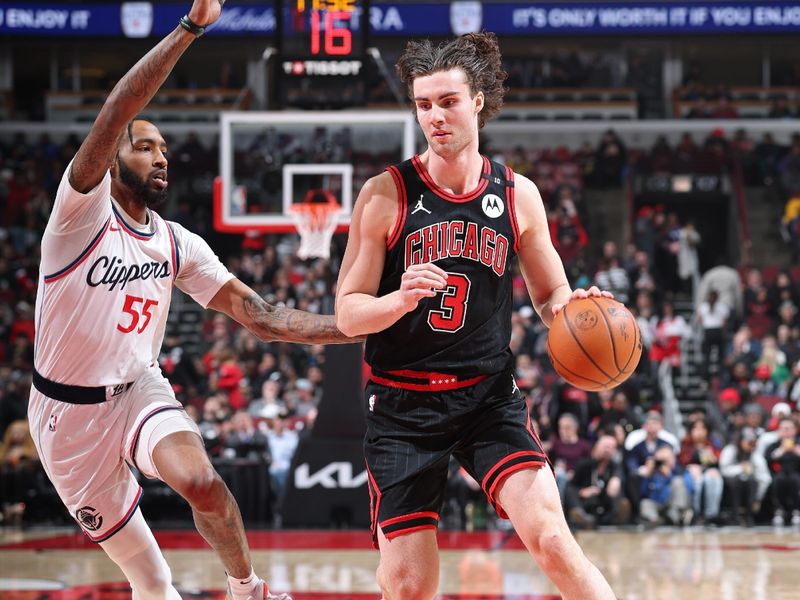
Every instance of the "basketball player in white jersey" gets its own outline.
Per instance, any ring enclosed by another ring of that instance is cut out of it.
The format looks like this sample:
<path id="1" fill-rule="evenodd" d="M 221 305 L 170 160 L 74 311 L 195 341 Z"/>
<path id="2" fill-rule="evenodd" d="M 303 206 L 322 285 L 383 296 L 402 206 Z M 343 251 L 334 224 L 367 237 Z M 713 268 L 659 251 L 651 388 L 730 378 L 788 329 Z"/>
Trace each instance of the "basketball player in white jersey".
<path id="1" fill-rule="evenodd" d="M 211 465 L 195 425 L 177 401 L 157 362 L 174 285 L 203 305 L 227 314 L 262 339 L 309 343 L 344 343 L 350 341 L 336 329 L 334 318 L 271 306 L 226 270 L 203 239 L 164 219 L 150 209 L 165 197 L 168 185 L 167 144 L 154 124 L 134 118 L 150 101 L 187 47 L 219 16 L 224 0 L 196 0 L 179 25 L 124 76 L 110 94 L 89 133 L 63 176 L 42 242 L 42 258 L 36 309 L 35 367 L 29 407 L 31 431 L 45 469 L 66 506 L 89 538 L 99 544 L 129 579 L 135 600 L 179 599 L 168 566 L 138 508 L 141 491 L 127 464 L 135 465 L 146 477 L 161 479 L 190 503 L 198 531 L 217 552 L 228 574 L 227 591 L 230 600 L 260 600 L 274 597 L 253 570 L 240 514 L 232 495 Z"/>

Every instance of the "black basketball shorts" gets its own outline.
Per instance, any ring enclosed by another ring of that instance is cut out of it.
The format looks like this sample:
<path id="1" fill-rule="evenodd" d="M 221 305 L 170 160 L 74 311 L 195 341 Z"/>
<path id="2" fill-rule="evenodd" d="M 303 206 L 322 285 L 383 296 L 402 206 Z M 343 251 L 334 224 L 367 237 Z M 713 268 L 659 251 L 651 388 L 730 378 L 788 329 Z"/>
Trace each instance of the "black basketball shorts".
<path id="1" fill-rule="evenodd" d="M 437 529 L 446 483 L 451 454 L 481 486 L 500 517 L 508 518 L 495 497 L 499 486 L 506 476 L 521 469 L 542 467 L 548 459 L 532 428 L 525 401 L 515 383 L 511 371 L 503 371 L 467 387 L 443 391 L 420 391 L 421 385 L 412 385 L 415 389 L 404 388 L 404 382 L 390 382 L 383 376 L 379 385 L 373 376 L 366 385 L 365 393 L 367 426 L 364 445 L 367 467 L 373 540 L 377 547 L 377 527 L 389 538 L 427 528 Z"/>

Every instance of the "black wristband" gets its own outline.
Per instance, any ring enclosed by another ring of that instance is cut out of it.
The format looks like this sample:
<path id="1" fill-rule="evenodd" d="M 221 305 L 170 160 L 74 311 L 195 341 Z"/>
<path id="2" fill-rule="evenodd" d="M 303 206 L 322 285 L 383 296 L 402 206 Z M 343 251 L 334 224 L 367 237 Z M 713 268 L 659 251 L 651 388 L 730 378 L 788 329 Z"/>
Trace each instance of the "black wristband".
<path id="1" fill-rule="evenodd" d="M 205 27 L 200 26 L 196 24 L 191 20 L 187 14 L 180 19 L 179 24 L 187 31 L 199 37 L 205 32 Z"/>

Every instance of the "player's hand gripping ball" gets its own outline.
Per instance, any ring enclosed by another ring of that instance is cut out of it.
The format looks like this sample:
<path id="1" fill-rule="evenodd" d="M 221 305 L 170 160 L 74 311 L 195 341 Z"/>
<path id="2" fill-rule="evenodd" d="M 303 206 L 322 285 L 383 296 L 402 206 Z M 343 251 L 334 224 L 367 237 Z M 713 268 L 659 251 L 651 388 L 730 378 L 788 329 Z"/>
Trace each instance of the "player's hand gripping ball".
<path id="1" fill-rule="evenodd" d="M 615 388 L 627 380 L 636 369 L 642 353 L 642 339 L 636 320 L 624 305 L 617 301 L 606 297 L 589 297 L 570 301 L 554 318 L 548 334 L 547 351 L 554 369 L 562 378 L 575 387 L 588 391 L 598 391 Z"/>

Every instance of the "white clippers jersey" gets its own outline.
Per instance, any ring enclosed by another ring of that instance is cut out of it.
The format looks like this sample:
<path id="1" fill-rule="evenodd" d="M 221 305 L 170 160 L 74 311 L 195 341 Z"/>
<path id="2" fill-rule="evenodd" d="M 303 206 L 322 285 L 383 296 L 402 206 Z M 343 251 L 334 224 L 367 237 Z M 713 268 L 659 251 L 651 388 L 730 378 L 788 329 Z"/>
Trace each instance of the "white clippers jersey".
<path id="1" fill-rule="evenodd" d="M 111 197 L 111 178 L 108 172 L 97 187 L 84 195 L 76 191 L 69 184 L 70 165 L 63 176 L 42 242 L 42 256 L 36 305 L 35 367 L 42 376 L 59 383 L 83 386 L 108 386 L 133 381 L 157 359 L 163 339 L 173 285 L 177 286 L 205 307 L 224 284 L 233 277 L 202 238 L 150 211 L 148 225 L 136 224 Z"/>

